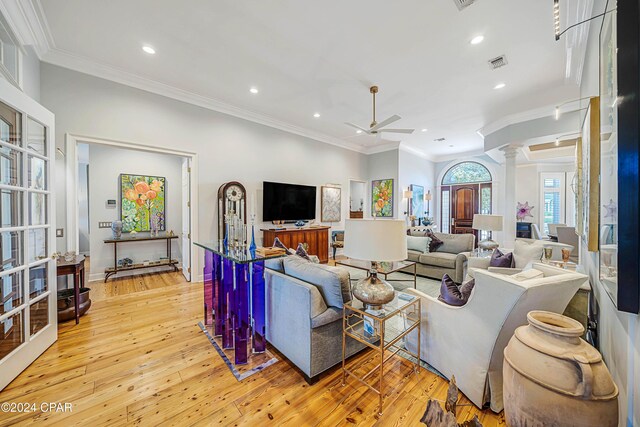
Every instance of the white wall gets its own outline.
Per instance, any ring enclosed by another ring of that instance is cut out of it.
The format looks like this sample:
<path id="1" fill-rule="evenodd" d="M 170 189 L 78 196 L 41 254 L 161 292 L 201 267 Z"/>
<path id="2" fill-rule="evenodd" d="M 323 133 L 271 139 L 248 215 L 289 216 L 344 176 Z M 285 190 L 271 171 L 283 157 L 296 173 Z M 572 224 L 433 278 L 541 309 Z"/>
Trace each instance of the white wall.
<path id="1" fill-rule="evenodd" d="M 599 326 L 600 350 L 609 369 L 619 389 L 620 426 L 640 426 L 640 354 L 640 316 L 621 312 L 617 310 L 599 280 L 598 267 L 598 253 L 588 253 L 583 242 L 581 252 L 586 255 L 581 257 L 582 266 L 588 273 L 600 308 Z M 593 20 L 591 25 L 581 88 L 581 97 L 595 96 L 599 92 L 599 35 L 602 19 Z M 604 10 L 605 0 L 594 0 L 594 14 L 600 13 Z"/>
<path id="2" fill-rule="evenodd" d="M 403 211 L 401 206 L 402 202 L 402 193 L 398 182 L 399 162 L 399 149 L 369 155 L 367 160 L 368 172 L 368 186 L 366 190 L 367 196 L 365 203 L 365 215 L 371 215 L 371 181 L 383 179 L 394 179 L 394 201 L 393 218 L 403 218 Z"/>
<path id="3" fill-rule="evenodd" d="M 198 162 L 199 234 L 193 237 L 193 241 L 213 241 L 217 239 L 216 193 L 221 183 L 239 179 L 251 194 L 256 193 L 259 217 L 261 217 L 262 181 L 277 181 L 319 186 L 328 183 L 339 183 L 343 188 L 342 219 L 348 215 L 348 179 L 367 179 L 367 156 L 362 154 L 237 118 L 48 64 L 43 64 L 41 70 L 41 96 L 43 105 L 56 114 L 56 146 L 63 148 L 65 132 L 108 139 L 183 150 L 196 153 Z M 57 228 L 66 226 L 64 158 L 57 157 Z M 202 259 L 202 253 L 194 261 L 195 279 L 201 277 Z M 66 251 L 66 239 L 57 239 L 59 250 Z M 397 176 L 397 160 L 391 167 L 395 172 L 390 177 Z M 337 229 L 344 227 L 344 221 L 331 225 Z M 317 206 L 317 218 L 320 219 L 320 202 Z M 99 175 L 93 170 L 91 176 Z M 99 219 L 91 218 L 94 223 Z"/>
<path id="4" fill-rule="evenodd" d="M 111 229 L 98 228 L 98 222 L 111 222 L 120 219 L 119 178 L 120 173 L 165 177 L 165 211 L 166 231 L 173 230 L 175 234 L 180 234 L 182 227 L 182 212 L 181 208 L 182 192 L 182 175 L 181 170 L 182 158 L 177 156 L 145 152 L 100 145 L 89 145 L 89 189 L 90 199 L 89 203 L 91 260 L 90 265 L 90 280 L 103 279 L 105 268 L 113 266 L 113 244 L 104 244 L 103 240 L 112 236 Z M 166 256 L 166 246 L 164 242 L 138 242 L 118 245 L 118 258 L 130 257 L 134 262 L 141 262 L 145 260 L 156 260 L 162 256 Z M 175 239 L 172 243 L 172 257 L 181 261 L 180 239 Z M 106 208 L 107 199 L 114 199 L 118 201 L 118 208 Z"/>
<path id="5" fill-rule="evenodd" d="M 24 46 L 24 53 L 22 57 L 22 88 L 25 93 L 36 101 L 40 102 L 40 62 L 35 52 L 31 46 Z"/>
<path id="6" fill-rule="evenodd" d="M 90 255 L 90 230 L 89 193 L 89 165 L 86 163 L 78 163 L 78 205 L 79 213 L 78 217 L 79 239 L 79 245 L 78 252 L 85 255 Z"/>
<path id="7" fill-rule="evenodd" d="M 400 149 L 399 152 L 399 196 L 402 197 L 402 192 L 408 189 L 411 184 L 420 185 L 424 187 L 424 194 L 431 190 L 432 200 L 429 202 L 430 216 L 435 216 L 435 207 L 438 202 L 436 195 L 437 193 L 435 183 L 435 163 L 429 160 L 425 159 L 410 152 Z M 400 215 L 407 209 L 407 201 L 403 199 L 400 209 Z M 425 216 L 422 212 L 417 216 Z M 426 200 L 424 208 L 426 209 Z"/>
<path id="8" fill-rule="evenodd" d="M 533 163 L 535 164 L 518 164 L 516 170 L 516 202 L 524 203 L 528 202 L 530 206 L 534 206 L 531 212 L 534 218 L 529 217 L 524 221 L 536 223 L 542 231 L 541 220 L 541 213 L 543 207 L 541 203 L 542 190 L 541 187 L 541 173 L 560 173 L 565 174 L 566 187 L 565 202 L 566 202 L 565 209 L 566 224 L 570 226 L 575 226 L 575 196 L 570 187 L 575 167 L 573 164 L 555 164 L 551 163 L 543 164 Z"/>

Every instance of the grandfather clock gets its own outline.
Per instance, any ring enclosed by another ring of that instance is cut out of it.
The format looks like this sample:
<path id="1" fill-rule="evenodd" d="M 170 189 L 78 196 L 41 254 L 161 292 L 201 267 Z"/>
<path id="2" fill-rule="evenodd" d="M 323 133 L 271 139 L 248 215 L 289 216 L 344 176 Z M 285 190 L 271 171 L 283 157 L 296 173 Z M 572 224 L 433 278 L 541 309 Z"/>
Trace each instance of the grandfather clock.
<path id="1" fill-rule="evenodd" d="M 246 245 L 246 226 L 247 222 L 246 203 L 246 191 L 244 186 L 238 182 L 234 181 L 221 185 L 218 191 L 218 237 L 220 241 L 225 241 L 231 248 Z"/>

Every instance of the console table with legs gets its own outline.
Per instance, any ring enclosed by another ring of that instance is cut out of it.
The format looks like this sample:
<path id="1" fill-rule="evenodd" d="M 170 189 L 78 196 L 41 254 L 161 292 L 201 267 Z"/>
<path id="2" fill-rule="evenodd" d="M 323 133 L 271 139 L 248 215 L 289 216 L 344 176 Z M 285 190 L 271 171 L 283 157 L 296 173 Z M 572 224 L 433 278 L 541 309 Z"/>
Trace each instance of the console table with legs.
<path id="1" fill-rule="evenodd" d="M 171 257 L 171 243 L 172 239 L 178 239 L 177 235 L 171 235 L 163 233 L 156 236 L 146 235 L 135 236 L 125 235 L 119 238 L 104 239 L 104 243 L 109 244 L 113 244 L 114 254 L 114 266 L 105 269 L 105 284 L 108 278 L 122 271 L 128 271 L 147 268 L 161 267 L 166 266 L 177 272 L 179 261 Z M 141 242 L 144 241 L 166 241 L 166 259 L 155 260 L 147 263 L 138 263 L 130 265 L 118 265 L 118 244 L 124 243 Z"/>

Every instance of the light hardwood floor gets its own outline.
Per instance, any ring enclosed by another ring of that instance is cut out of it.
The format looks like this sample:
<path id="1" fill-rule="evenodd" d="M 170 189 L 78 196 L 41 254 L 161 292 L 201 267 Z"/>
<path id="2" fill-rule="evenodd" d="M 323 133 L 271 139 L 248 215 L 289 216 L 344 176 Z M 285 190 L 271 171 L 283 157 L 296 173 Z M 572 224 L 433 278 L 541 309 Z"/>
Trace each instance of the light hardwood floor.
<path id="1" fill-rule="evenodd" d="M 90 283 L 94 304 L 78 325 L 70 322 L 59 325 L 59 340 L 0 393 L 0 402 L 68 402 L 73 404 L 73 412 L 10 414 L 0 412 L 0 425 L 30 425 L 34 423 L 58 426 L 82 425 L 87 426 L 142 425 L 297 426 L 379 425 L 418 426 L 429 398 L 444 399 L 448 383 L 425 369 L 416 376 L 408 360 L 393 357 L 385 374 L 386 394 L 383 417 L 376 415 L 377 396 L 352 380 L 343 388 L 339 366 L 333 369 L 310 387 L 286 359 L 276 352 L 279 362 L 241 382 L 236 380 L 197 325 L 202 316 L 203 296 L 201 283 L 186 283 L 180 273 L 165 273 Z M 503 419 L 489 411 L 481 412 L 462 397 L 458 420 L 470 418 L 476 413 L 486 427 L 505 425 Z M 371 366 L 375 366 L 371 352 L 358 355 Z"/>

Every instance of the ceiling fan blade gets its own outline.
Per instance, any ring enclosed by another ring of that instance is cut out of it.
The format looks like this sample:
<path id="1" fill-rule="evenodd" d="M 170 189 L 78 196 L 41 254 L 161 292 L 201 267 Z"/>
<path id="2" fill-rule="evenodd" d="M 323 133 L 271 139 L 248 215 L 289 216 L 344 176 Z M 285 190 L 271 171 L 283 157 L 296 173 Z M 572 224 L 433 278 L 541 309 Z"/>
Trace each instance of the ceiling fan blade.
<path id="1" fill-rule="evenodd" d="M 364 132 L 369 134 L 370 132 L 370 130 L 368 129 L 366 129 L 352 123 L 346 122 L 344 123 L 349 126 L 357 129 Z"/>
<path id="2" fill-rule="evenodd" d="M 380 129 L 381 128 L 397 121 L 401 119 L 401 117 L 397 115 L 394 115 L 390 117 L 377 124 L 370 129 L 371 131 L 375 131 Z"/>
<path id="3" fill-rule="evenodd" d="M 397 133 L 412 134 L 414 131 L 414 129 L 390 129 L 384 128 L 386 129 L 381 129 L 377 132 L 390 132 Z"/>

